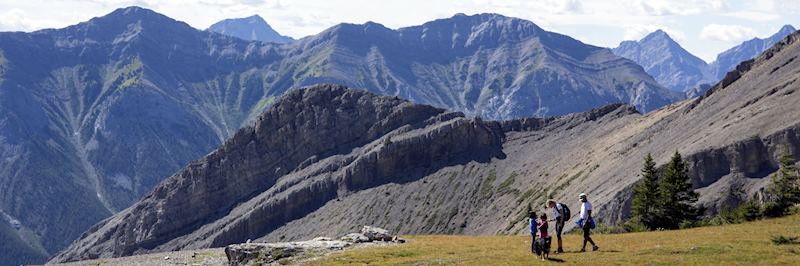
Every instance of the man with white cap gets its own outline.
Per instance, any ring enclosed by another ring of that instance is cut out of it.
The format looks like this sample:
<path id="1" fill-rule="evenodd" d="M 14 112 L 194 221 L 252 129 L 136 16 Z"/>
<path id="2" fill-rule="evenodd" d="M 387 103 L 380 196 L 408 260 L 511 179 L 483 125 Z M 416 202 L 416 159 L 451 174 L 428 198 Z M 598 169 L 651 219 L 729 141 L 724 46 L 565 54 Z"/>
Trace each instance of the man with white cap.
<path id="1" fill-rule="evenodd" d="M 590 237 L 590 231 L 593 226 L 594 222 L 592 218 L 592 204 L 589 202 L 585 193 L 581 193 L 579 196 L 581 203 L 580 219 L 578 221 L 578 225 L 582 227 L 583 231 L 583 238 L 584 236 L 583 246 L 580 252 L 585 252 L 586 243 L 588 242 L 592 244 L 592 250 L 595 251 L 599 249 L 599 248 Z"/>

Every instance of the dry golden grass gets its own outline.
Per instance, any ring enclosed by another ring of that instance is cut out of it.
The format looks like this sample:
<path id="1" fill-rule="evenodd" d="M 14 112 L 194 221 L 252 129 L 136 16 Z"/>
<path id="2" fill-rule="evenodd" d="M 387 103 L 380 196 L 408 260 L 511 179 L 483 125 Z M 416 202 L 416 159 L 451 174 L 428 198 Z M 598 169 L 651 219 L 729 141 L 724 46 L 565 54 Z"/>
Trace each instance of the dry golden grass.
<path id="1" fill-rule="evenodd" d="M 576 253 L 580 248 L 582 238 L 578 235 L 566 235 L 564 241 L 567 254 L 551 254 L 552 261 L 541 261 L 529 253 L 530 238 L 523 236 L 448 236 L 442 235 L 420 236 L 408 236 L 408 244 L 374 248 L 357 249 L 331 255 L 309 263 L 313 265 L 456 265 L 517 265 L 550 264 L 614 265 L 621 264 L 644 265 L 800 265 L 800 245 L 774 245 L 770 240 L 773 235 L 800 236 L 800 215 L 794 215 L 789 217 L 759 221 L 744 224 L 706 227 L 685 230 L 607 235 L 594 235 L 593 237 L 602 249 L 596 252 Z"/>

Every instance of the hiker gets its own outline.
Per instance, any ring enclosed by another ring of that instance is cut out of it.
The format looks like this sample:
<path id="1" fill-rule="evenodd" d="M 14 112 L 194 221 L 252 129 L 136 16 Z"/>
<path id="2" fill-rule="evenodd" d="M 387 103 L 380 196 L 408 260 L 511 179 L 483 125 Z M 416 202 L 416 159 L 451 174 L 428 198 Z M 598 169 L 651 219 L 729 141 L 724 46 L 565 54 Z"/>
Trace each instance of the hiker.
<path id="1" fill-rule="evenodd" d="M 535 255 L 535 246 L 536 240 L 537 228 L 538 224 L 536 220 L 536 213 L 532 211 L 530 212 L 529 213 L 529 224 L 530 232 L 532 237 L 531 244 L 531 253 Z"/>
<path id="2" fill-rule="evenodd" d="M 553 213 L 555 225 L 555 232 L 557 239 L 557 249 L 556 254 L 563 253 L 562 240 L 562 233 L 565 223 L 571 217 L 570 211 L 568 207 L 562 203 L 558 203 L 553 199 L 549 199 L 547 202 L 548 207 L 553 209 Z"/>
<path id="3" fill-rule="evenodd" d="M 588 200 L 586 194 L 582 193 L 579 196 L 581 203 L 580 219 L 577 222 L 578 226 L 580 226 L 583 230 L 583 235 L 584 239 L 582 248 L 579 252 L 585 252 L 586 243 L 588 242 L 592 244 L 592 250 L 595 251 L 599 249 L 599 248 L 591 238 L 590 235 L 590 229 L 594 228 L 595 224 L 592 217 L 592 204 Z"/>

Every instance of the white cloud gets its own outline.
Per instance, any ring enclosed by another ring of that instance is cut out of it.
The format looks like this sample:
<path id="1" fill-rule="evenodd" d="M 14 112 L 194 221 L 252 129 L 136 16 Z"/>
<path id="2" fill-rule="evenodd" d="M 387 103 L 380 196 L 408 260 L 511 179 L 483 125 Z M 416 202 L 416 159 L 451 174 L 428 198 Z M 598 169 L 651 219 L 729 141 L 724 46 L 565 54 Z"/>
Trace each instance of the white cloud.
<path id="1" fill-rule="evenodd" d="M 16 8 L 12 8 L 5 11 L 0 11 L 0 31 L 30 31 L 43 28 L 52 27 L 59 24 L 58 23 L 50 20 L 45 20 L 31 19 L 29 15 L 23 10 Z"/>
<path id="2" fill-rule="evenodd" d="M 644 14 L 658 16 L 685 15 L 690 15 L 720 11 L 728 9 L 728 6 L 725 1 L 721 0 L 640 0 L 633 0 L 631 4 Z"/>
<path id="3" fill-rule="evenodd" d="M 742 19 L 758 22 L 764 22 L 773 21 L 777 20 L 781 18 L 781 16 L 775 13 L 770 12 L 750 11 L 737 11 L 735 12 L 730 12 L 722 14 L 726 16 Z"/>
<path id="4" fill-rule="evenodd" d="M 711 40 L 727 42 L 740 41 L 752 38 L 757 35 L 755 31 L 751 28 L 743 26 L 737 25 L 729 25 L 713 24 L 709 24 L 702 29 L 700 33 L 700 37 L 705 40 Z"/>

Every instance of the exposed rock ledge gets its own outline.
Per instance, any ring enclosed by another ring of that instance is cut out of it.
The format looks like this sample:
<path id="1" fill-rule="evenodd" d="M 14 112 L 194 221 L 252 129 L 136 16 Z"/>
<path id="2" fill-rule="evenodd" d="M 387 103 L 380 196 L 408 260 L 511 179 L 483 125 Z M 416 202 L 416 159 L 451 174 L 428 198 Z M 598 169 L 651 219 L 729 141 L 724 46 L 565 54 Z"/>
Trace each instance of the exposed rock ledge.
<path id="1" fill-rule="evenodd" d="M 344 236 L 337 240 L 325 237 L 320 237 L 305 241 L 270 243 L 248 243 L 228 245 L 225 249 L 226 256 L 230 265 L 256 265 L 271 264 L 285 262 L 291 262 L 297 259 L 301 259 L 318 256 L 331 251 L 341 250 L 358 245 L 368 245 L 392 243 L 403 243 L 406 241 L 391 235 L 387 230 L 375 227 L 364 226 L 359 233 L 351 233 Z"/>

